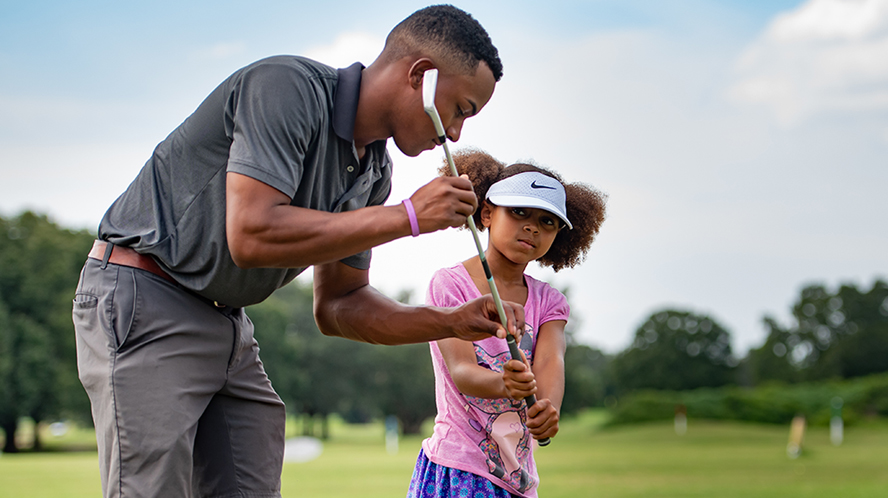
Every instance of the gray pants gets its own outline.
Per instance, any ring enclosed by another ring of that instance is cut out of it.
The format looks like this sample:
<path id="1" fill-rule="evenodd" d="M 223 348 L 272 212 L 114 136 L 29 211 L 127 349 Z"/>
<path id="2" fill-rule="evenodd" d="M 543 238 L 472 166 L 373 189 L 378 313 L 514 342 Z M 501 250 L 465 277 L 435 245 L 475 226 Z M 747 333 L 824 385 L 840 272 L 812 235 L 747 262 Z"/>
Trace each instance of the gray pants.
<path id="1" fill-rule="evenodd" d="M 109 497 L 180 497 L 203 496 L 226 497 L 279 497 L 284 443 L 285 410 L 282 402 L 272 388 L 260 360 L 251 322 L 242 309 L 218 308 L 191 293 L 147 271 L 110 264 L 102 270 L 100 261 L 89 259 L 83 269 L 74 302 L 73 317 L 75 323 L 79 377 L 90 398 L 97 436 L 103 493 Z"/>

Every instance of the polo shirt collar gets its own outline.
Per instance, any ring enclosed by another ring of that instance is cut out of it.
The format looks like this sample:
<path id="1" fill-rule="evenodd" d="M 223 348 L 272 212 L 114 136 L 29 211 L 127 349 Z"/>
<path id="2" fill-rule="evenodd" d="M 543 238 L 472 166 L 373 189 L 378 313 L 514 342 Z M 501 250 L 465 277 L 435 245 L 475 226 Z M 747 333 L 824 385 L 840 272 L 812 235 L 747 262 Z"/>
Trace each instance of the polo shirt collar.
<path id="1" fill-rule="evenodd" d="M 336 135 L 345 140 L 352 142 L 354 138 L 354 128 L 359 96 L 363 66 L 360 62 L 356 62 L 349 67 L 338 69 L 338 84 L 334 95 L 333 114 L 333 128 Z"/>

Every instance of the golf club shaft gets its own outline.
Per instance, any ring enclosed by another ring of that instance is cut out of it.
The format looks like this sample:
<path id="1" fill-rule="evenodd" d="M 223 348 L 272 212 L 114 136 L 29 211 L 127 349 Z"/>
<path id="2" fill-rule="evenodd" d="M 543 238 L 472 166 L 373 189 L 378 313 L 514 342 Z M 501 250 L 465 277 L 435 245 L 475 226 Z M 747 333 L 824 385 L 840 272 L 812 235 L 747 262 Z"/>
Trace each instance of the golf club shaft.
<path id="1" fill-rule="evenodd" d="M 508 332 L 508 327 L 507 320 L 504 309 L 486 258 L 485 252 L 481 243 L 479 233 L 471 215 L 466 218 L 475 243 L 491 292 L 503 328 Z M 448 147 L 446 139 L 441 139 L 447 161 L 454 177 L 458 177 L 459 175 Z M 506 337 L 512 337 L 508 333 Z"/>
<path id="2" fill-rule="evenodd" d="M 521 360 L 521 354 L 514 336 L 508 332 L 507 320 L 503 305 L 486 258 L 485 252 L 481 244 L 479 234 L 473 218 L 471 215 L 466 218 L 473 237 L 491 292 L 502 325 L 506 332 L 506 339 L 511 358 Z M 459 175 L 450 152 L 445 138 L 441 136 L 441 140 L 445 153 L 446 159 L 450 167 L 454 177 L 458 177 Z M 536 403 L 536 397 L 532 394 L 525 398 L 528 409 Z M 550 438 L 538 439 L 539 446 L 547 446 L 550 442 Z"/>

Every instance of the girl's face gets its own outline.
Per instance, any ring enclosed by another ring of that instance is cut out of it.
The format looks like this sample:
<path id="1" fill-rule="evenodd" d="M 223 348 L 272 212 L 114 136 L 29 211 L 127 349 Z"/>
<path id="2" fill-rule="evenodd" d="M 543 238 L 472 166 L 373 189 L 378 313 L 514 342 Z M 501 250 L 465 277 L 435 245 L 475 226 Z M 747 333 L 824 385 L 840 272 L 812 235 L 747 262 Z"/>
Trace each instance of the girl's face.
<path id="1" fill-rule="evenodd" d="M 549 211 L 533 208 L 495 206 L 485 201 L 481 216 L 482 223 L 491 231 L 489 236 L 490 244 L 511 261 L 521 264 L 525 264 L 544 256 L 551 246 L 562 225 L 561 220 Z"/>

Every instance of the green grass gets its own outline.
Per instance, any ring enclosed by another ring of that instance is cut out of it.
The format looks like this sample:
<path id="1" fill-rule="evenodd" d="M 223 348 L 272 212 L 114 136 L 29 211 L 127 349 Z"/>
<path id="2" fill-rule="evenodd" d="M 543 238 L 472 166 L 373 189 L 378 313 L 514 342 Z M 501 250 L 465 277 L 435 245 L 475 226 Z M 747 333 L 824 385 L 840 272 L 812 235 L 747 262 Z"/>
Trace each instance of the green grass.
<path id="1" fill-rule="evenodd" d="M 847 430 L 844 444 L 838 447 L 831 446 L 827 428 L 812 428 L 807 432 L 802 456 L 795 460 L 788 459 L 785 450 L 788 439 L 788 427 L 690 420 L 687 435 L 677 437 L 671 423 L 653 423 L 612 428 L 605 431 L 595 431 L 594 425 L 580 421 L 565 424 L 552 446 L 536 453 L 542 483 L 539 493 L 547 498 L 586 496 L 607 497 L 781 497 L 879 497 L 888 495 L 888 426 L 884 422 L 867 424 Z"/>
<path id="2" fill-rule="evenodd" d="M 654 423 L 602 429 L 603 413 L 589 412 L 566 420 L 551 446 L 536 451 L 542 482 L 540 494 L 543 498 L 576 497 L 839 497 L 844 498 L 888 496 L 888 421 L 862 423 L 847 430 L 844 443 L 838 447 L 831 446 L 826 428 L 810 428 L 805 438 L 804 453 L 796 460 L 788 459 L 785 452 L 789 427 L 691 420 L 685 436 L 676 436 L 670 423 Z M 422 437 L 402 437 L 399 454 L 389 455 L 384 449 L 382 424 L 346 425 L 336 421 L 331 426 L 332 439 L 325 443 L 323 454 L 313 462 L 285 464 L 282 484 L 284 497 L 404 497 Z M 40 454 L 0 455 L 0 497 L 93 497 L 101 495 L 95 452 L 57 452 Z M 73 433 L 72 439 L 79 442 L 81 435 Z"/>

